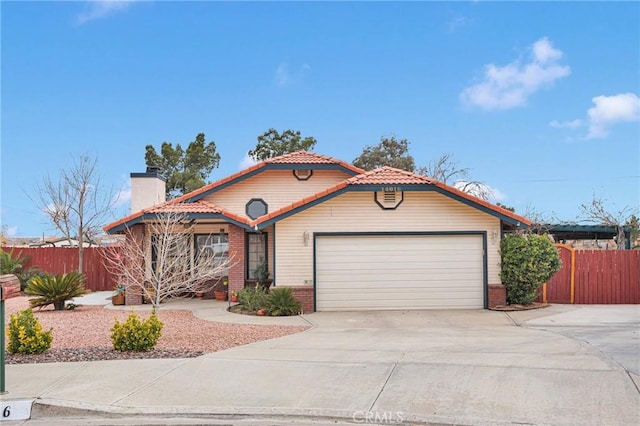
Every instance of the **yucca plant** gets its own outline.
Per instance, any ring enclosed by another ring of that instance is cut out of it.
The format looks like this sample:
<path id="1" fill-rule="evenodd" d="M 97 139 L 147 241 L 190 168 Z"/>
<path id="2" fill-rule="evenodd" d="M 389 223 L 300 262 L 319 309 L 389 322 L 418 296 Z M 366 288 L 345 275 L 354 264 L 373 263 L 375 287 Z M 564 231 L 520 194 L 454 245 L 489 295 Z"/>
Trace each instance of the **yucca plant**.
<path id="1" fill-rule="evenodd" d="M 271 290 L 267 297 L 267 303 L 269 311 L 273 316 L 287 316 L 300 314 L 301 309 L 301 305 L 294 297 L 291 288 L 287 287 L 278 287 Z"/>
<path id="2" fill-rule="evenodd" d="M 44 307 L 53 304 L 55 310 L 64 310 L 66 301 L 76 297 L 82 296 L 88 292 L 83 285 L 84 278 L 83 274 L 74 271 L 66 274 L 58 275 L 45 274 L 41 276 L 34 276 L 28 283 L 24 293 L 38 297 L 29 300 L 31 308 L 38 307 Z"/>

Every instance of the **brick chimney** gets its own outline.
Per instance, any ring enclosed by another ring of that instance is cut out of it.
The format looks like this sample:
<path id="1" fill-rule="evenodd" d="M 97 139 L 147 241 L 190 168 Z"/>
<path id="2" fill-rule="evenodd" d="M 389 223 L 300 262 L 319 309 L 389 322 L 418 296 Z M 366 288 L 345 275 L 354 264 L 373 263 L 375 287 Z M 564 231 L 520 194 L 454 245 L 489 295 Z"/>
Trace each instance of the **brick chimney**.
<path id="1" fill-rule="evenodd" d="M 131 183 L 131 213 L 137 212 L 143 209 L 148 208 L 166 201 L 166 185 L 165 178 L 161 175 L 158 167 L 148 167 L 145 173 L 130 173 Z"/>

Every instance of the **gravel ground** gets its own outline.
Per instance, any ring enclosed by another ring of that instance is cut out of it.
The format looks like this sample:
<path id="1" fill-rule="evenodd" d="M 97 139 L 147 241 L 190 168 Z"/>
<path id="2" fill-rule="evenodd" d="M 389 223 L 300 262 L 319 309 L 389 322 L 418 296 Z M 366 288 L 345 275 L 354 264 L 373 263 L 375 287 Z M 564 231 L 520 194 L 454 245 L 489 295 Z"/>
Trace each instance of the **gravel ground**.
<path id="1" fill-rule="evenodd" d="M 84 305 L 72 310 L 54 311 L 52 306 L 42 310 L 34 309 L 34 314 L 46 330 L 53 328 L 53 338 L 51 350 L 39 355 L 6 354 L 6 364 L 84 361 L 154 358 L 176 358 L 195 357 L 207 353 L 296 333 L 309 328 L 300 326 L 273 326 L 230 324 L 207 321 L 194 317 L 191 311 L 160 309 L 157 317 L 165 324 L 155 350 L 139 353 L 113 351 L 110 330 L 116 320 L 125 321 L 130 311 L 108 310 L 100 306 L 88 306 Z M 17 297 L 5 301 L 6 318 L 4 326 L 8 327 L 10 315 L 28 307 L 28 297 Z M 150 314 L 138 312 L 140 318 L 146 318 Z"/>

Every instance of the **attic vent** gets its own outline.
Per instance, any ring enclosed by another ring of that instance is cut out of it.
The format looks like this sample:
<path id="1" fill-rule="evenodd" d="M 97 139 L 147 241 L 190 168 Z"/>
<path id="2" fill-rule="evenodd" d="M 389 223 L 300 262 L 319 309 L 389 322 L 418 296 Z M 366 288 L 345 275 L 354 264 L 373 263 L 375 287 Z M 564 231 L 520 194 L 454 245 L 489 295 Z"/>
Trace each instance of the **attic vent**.
<path id="1" fill-rule="evenodd" d="M 395 204 L 396 196 L 396 192 L 386 191 L 384 191 L 383 202 L 383 204 L 387 205 L 390 204 Z"/>
<path id="2" fill-rule="evenodd" d="M 382 209 L 389 210 L 395 209 L 402 203 L 403 199 L 403 192 L 399 190 L 383 190 L 374 193 L 374 200 Z"/>
<path id="3" fill-rule="evenodd" d="M 314 170 L 310 169 L 295 169 L 294 171 L 293 169 L 293 174 L 298 180 L 305 181 L 309 179 L 312 175 Z"/>

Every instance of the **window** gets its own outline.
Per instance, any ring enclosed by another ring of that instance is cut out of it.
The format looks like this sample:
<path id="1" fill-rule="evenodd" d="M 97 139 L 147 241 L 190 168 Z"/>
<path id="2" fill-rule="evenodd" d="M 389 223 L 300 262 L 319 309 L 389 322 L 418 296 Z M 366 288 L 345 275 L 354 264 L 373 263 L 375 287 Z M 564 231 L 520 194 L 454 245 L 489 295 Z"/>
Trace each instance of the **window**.
<path id="1" fill-rule="evenodd" d="M 255 198 L 249 201 L 246 205 L 245 208 L 247 216 L 251 218 L 251 219 L 255 219 L 268 213 L 268 205 L 264 200 Z"/>
<path id="2" fill-rule="evenodd" d="M 228 258 L 228 251 L 229 247 L 228 238 L 228 234 L 224 233 L 219 234 L 211 234 L 195 235 L 195 249 L 197 254 L 211 257 L 215 267 L 227 264 Z M 227 275 L 226 270 L 222 275 Z"/>
<path id="3" fill-rule="evenodd" d="M 152 235 L 151 239 L 152 263 L 152 270 L 154 274 L 171 275 L 182 273 L 188 270 L 191 262 L 190 238 L 190 234 L 170 234 L 166 235 Z"/>
<path id="4" fill-rule="evenodd" d="M 246 276 L 250 281 L 255 279 L 254 269 L 262 262 L 267 262 L 267 233 L 251 233 L 247 235 L 247 253 L 246 260 L 247 272 Z"/>

